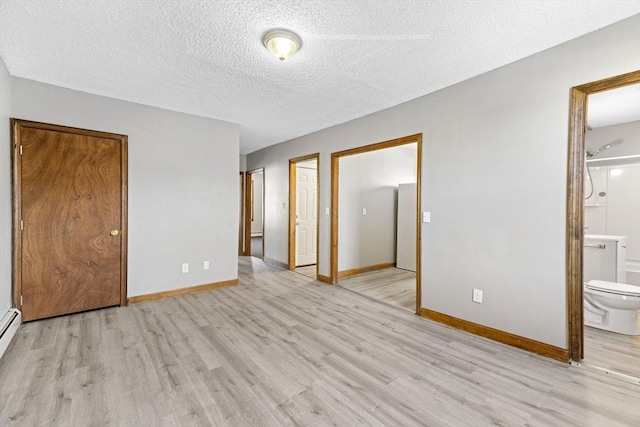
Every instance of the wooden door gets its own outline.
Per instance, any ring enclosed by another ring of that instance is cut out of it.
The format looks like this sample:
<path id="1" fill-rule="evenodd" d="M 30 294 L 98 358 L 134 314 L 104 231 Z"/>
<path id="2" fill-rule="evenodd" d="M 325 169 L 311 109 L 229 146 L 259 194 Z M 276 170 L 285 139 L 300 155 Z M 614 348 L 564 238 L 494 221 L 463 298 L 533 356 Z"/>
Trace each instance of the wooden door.
<path id="1" fill-rule="evenodd" d="M 296 190 L 297 194 L 296 201 L 296 266 L 312 265 L 316 264 L 317 230 L 317 170 L 303 167 L 297 165 L 296 172 L 297 177 Z"/>
<path id="2" fill-rule="evenodd" d="M 122 136 L 15 120 L 14 125 L 15 156 L 16 210 L 17 231 L 16 248 L 16 284 L 24 320 L 32 320 L 116 305 L 126 305 L 126 240 L 126 137 Z"/>

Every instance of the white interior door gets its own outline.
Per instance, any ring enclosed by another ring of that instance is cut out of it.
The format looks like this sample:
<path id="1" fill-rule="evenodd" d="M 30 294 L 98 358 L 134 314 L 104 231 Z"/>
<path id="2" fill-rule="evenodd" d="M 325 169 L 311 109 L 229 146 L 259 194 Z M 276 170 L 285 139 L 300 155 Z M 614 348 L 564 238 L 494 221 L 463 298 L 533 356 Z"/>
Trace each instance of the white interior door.
<path id="1" fill-rule="evenodd" d="M 316 264 L 317 256 L 316 252 L 317 230 L 317 170 L 298 166 L 296 169 L 296 205 L 296 266 L 311 265 Z"/>

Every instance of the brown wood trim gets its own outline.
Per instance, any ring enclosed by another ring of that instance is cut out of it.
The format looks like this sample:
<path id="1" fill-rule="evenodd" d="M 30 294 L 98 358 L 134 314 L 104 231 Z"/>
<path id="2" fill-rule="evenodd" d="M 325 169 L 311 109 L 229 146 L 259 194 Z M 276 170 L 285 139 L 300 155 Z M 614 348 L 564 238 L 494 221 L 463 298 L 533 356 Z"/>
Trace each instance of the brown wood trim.
<path id="1" fill-rule="evenodd" d="M 244 226 L 244 216 L 245 204 L 244 200 L 245 194 L 245 172 L 241 171 L 239 172 L 240 184 L 240 188 L 239 201 L 240 205 L 239 222 L 238 248 L 238 255 L 243 257 L 244 253 L 244 240 L 243 236 Z"/>
<path id="2" fill-rule="evenodd" d="M 121 264 L 120 281 L 121 285 L 120 294 L 120 306 L 128 306 L 127 290 L 128 252 L 128 136 L 122 136 L 121 143 L 121 216 L 121 231 L 122 235 L 121 242 Z"/>
<path id="3" fill-rule="evenodd" d="M 240 282 L 237 278 L 230 280 L 217 282 L 172 290 L 135 296 L 129 298 L 129 303 L 134 304 L 143 302 L 188 295 L 202 292 L 215 290 L 236 285 Z"/>
<path id="4" fill-rule="evenodd" d="M 296 237 L 295 230 L 295 215 L 297 200 L 297 195 L 296 188 L 297 182 L 296 177 L 297 163 L 315 159 L 318 173 L 317 188 L 318 199 L 316 205 L 316 225 L 318 237 L 316 240 L 316 265 L 319 269 L 319 262 L 318 258 L 319 250 L 320 211 L 320 204 L 319 200 L 320 192 L 320 153 L 315 153 L 295 158 L 289 159 L 289 214 L 288 247 L 288 269 L 293 271 L 296 267 L 295 262 L 295 253 L 296 249 L 295 242 Z"/>
<path id="5" fill-rule="evenodd" d="M 340 271 L 338 273 L 338 277 L 341 278 L 347 277 L 355 275 L 366 272 L 383 269 L 392 267 L 396 266 L 394 262 L 390 263 L 382 263 L 369 266 L 356 268 L 348 270 Z"/>
<path id="6" fill-rule="evenodd" d="M 331 158 L 331 205 L 330 238 L 330 273 L 329 278 L 331 284 L 337 284 L 338 278 L 338 229 L 339 195 L 339 160 L 340 156 L 336 153 L 332 153 Z"/>
<path id="7" fill-rule="evenodd" d="M 422 134 L 416 135 L 417 149 L 417 168 L 416 191 L 417 205 L 416 220 L 416 311 L 414 312 L 418 313 L 422 305 L 421 277 L 422 239 L 422 222 L 421 217 L 422 207 L 421 202 L 422 198 L 421 194 L 422 170 Z"/>
<path id="8" fill-rule="evenodd" d="M 21 202 L 21 157 L 19 153 L 18 144 L 21 128 L 32 128 L 116 140 L 121 143 L 121 222 L 120 226 L 121 234 L 120 305 L 125 307 L 128 303 L 127 294 L 128 226 L 128 137 L 125 135 L 65 126 L 11 118 L 10 123 L 11 128 L 12 170 L 13 233 L 12 268 L 12 287 L 13 307 L 23 310 L 20 298 L 22 291 L 22 276 L 20 266 L 22 262 L 22 251 L 20 221 L 22 217 Z"/>
<path id="9" fill-rule="evenodd" d="M 329 276 L 321 275 L 322 274 L 317 274 L 317 280 L 324 283 L 330 284 L 334 284 Z"/>
<path id="10" fill-rule="evenodd" d="M 288 233 L 288 270 L 295 270 L 296 233 L 295 231 L 296 227 L 295 224 L 296 220 L 297 186 L 296 173 L 297 169 L 296 162 L 289 160 L 289 210 Z"/>
<path id="11" fill-rule="evenodd" d="M 245 179 L 246 180 L 245 191 L 245 241 L 244 256 L 251 256 L 251 222 L 253 219 L 253 184 L 251 176 L 256 173 L 262 173 L 263 180 L 262 183 L 262 208 L 263 212 L 262 219 L 263 223 L 262 242 L 262 259 L 264 259 L 265 237 L 265 220 L 266 178 L 265 168 L 258 168 L 246 172 Z"/>
<path id="12" fill-rule="evenodd" d="M 557 347 L 507 332 L 499 330 L 461 319 L 424 308 L 420 308 L 419 313 L 420 316 L 455 328 L 518 348 L 563 362 L 569 362 L 569 354 L 568 350 Z"/>
<path id="13" fill-rule="evenodd" d="M 332 153 L 332 155 L 336 155 L 337 157 L 341 157 L 353 155 L 375 151 L 388 148 L 391 148 L 416 142 L 419 137 L 421 139 L 421 134 L 416 134 L 385 141 L 354 148 L 345 150 L 338 152 Z"/>
<path id="14" fill-rule="evenodd" d="M 583 291 L 582 278 L 584 226 L 584 172 L 586 156 L 585 135 L 586 128 L 588 95 L 640 82 L 640 69 L 629 73 L 577 86 L 571 89 L 568 155 L 566 243 L 566 282 L 567 290 L 568 354 L 571 360 L 579 361 L 584 357 Z"/>
<path id="15" fill-rule="evenodd" d="M 250 234 L 251 230 L 251 215 L 250 211 L 251 207 L 251 202 L 250 187 L 251 177 L 249 172 L 245 172 L 244 193 L 244 211 L 244 241 L 243 256 L 250 256 L 250 250 L 251 238 Z"/>

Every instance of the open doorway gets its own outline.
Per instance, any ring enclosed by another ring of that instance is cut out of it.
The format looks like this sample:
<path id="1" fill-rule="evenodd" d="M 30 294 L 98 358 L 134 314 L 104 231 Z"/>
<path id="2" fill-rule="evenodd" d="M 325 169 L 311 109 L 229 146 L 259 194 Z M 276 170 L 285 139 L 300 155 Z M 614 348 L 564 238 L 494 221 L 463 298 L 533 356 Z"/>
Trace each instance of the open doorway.
<path id="1" fill-rule="evenodd" d="M 264 195 L 264 169 L 260 168 L 247 172 L 246 177 L 245 219 L 245 255 L 253 256 L 257 258 L 264 259 Z"/>
<path id="2" fill-rule="evenodd" d="M 313 279 L 317 279 L 318 239 L 319 218 L 318 205 L 319 184 L 318 179 L 319 155 L 318 153 L 289 160 L 289 218 L 288 268 Z"/>
<path id="3" fill-rule="evenodd" d="M 331 257 L 330 282 L 380 301 L 417 312 L 420 306 L 420 190 L 422 135 L 418 134 L 332 154 L 332 174 Z"/>
<path id="4" fill-rule="evenodd" d="M 640 174 L 640 156 L 633 152 L 633 145 L 640 145 L 638 136 L 627 137 L 621 133 L 628 127 L 634 127 L 633 123 L 625 119 L 626 125 L 610 122 L 604 126 L 595 115 L 601 95 L 612 95 L 614 90 L 640 84 L 640 71 L 630 73 L 572 88 L 569 154 L 569 165 L 567 215 L 567 268 L 569 339 L 569 356 L 574 362 L 585 361 L 584 365 L 623 379 L 633 378 L 640 381 L 636 346 L 640 343 L 640 337 L 629 334 L 612 332 L 606 329 L 614 325 L 612 307 L 603 300 L 609 295 L 614 299 L 619 299 L 622 293 L 637 293 L 636 300 L 640 300 L 640 286 L 634 287 L 633 282 L 638 279 L 633 257 L 637 257 L 634 242 L 618 266 L 614 265 L 618 256 L 615 251 L 622 237 L 628 238 L 640 233 L 640 222 L 638 212 L 627 212 L 637 192 L 629 189 L 629 185 L 637 185 Z M 612 269 L 606 268 L 607 261 L 596 266 L 597 260 L 611 251 Z M 610 120 L 615 107 L 610 104 L 603 107 Z M 638 324 L 637 310 L 629 310 Z M 600 276 L 610 270 L 613 276 Z M 616 287 L 611 293 L 607 287 L 612 285 Z M 636 127 L 640 125 L 640 120 L 635 117 Z M 635 103 L 640 103 L 640 97 L 636 97 Z M 627 223 L 632 226 L 621 229 Z M 629 180 L 621 179 L 628 175 Z"/>

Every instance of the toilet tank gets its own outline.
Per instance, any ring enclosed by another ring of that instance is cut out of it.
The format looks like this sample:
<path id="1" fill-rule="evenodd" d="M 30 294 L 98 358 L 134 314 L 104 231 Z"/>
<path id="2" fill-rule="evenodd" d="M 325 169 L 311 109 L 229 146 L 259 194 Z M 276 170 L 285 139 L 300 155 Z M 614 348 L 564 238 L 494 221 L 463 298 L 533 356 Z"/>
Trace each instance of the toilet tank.
<path id="1" fill-rule="evenodd" d="M 583 280 L 585 283 L 591 280 L 598 280 L 622 283 L 626 283 L 626 252 L 627 236 L 603 235 L 595 235 L 585 234 L 584 239 L 583 262 Z"/>

